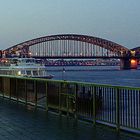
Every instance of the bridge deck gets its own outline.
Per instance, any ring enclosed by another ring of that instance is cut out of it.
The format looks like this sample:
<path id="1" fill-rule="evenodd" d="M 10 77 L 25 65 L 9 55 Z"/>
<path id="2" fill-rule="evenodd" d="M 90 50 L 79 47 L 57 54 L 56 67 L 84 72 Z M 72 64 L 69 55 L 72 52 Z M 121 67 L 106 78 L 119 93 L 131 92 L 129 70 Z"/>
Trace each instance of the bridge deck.
<path id="1" fill-rule="evenodd" d="M 1 140 L 5 139 L 12 140 L 14 139 L 19 140 L 43 140 L 47 139 L 52 140 L 63 140 L 67 139 L 68 140 L 72 140 L 76 139 L 77 140 L 85 138 L 88 140 L 93 139 L 105 140 L 112 139 L 125 139 L 123 140 L 137 139 L 139 139 L 135 137 L 129 136 L 121 132 L 120 135 L 117 135 L 116 131 L 113 130 L 108 128 L 100 127 L 93 128 L 93 126 L 83 122 L 78 122 L 76 125 L 74 120 L 69 118 L 64 117 L 60 117 L 57 115 L 50 113 L 46 114 L 45 112 L 40 110 L 36 111 L 30 107 L 25 108 L 25 105 L 19 104 L 13 101 L 9 101 L 9 99 L 7 99 L 0 97 L 0 138 Z"/>

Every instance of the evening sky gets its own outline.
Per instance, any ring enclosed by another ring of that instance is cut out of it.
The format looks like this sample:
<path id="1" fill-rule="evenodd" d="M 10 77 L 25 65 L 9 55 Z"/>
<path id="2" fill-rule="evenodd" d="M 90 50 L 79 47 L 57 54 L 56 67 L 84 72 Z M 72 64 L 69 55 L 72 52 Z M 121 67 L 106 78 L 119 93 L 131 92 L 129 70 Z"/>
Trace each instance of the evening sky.
<path id="1" fill-rule="evenodd" d="M 63 34 L 67 34 L 71 33 L 88 35 L 103 38 L 117 43 L 129 48 L 133 48 L 139 46 L 140 46 L 140 0 L 0 0 L 0 49 L 4 49 L 12 46 L 21 42 L 35 38 L 48 35 Z"/>

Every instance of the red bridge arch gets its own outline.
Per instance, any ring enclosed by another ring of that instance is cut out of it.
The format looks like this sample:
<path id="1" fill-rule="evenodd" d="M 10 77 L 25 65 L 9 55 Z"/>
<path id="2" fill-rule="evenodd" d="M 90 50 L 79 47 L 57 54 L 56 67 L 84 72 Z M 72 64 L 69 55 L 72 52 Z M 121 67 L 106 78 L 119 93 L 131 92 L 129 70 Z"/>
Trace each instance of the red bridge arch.
<path id="1" fill-rule="evenodd" d="M 33 46 L 40 43 L 52 41 L 59 40 L 66 40 L 73 41 L 71 40 L 75 41 L 84 42 L 90 44 L 96 45 L 100 47 L 110 51 L 118 55 L 119 55 L 123 52 L 127 52 L 130 50 L 125 47 L 121 45 L 108 40 L 96 37 L 84 35 L 70 34 L 60 34 L 58 35 L 54 35 L 46 36 L 38 38 L 37 38 L 23 42 L 8 48 L 5 50 L 7 53 L 11 53 L 14 49 L 14 51 L 24 50 L 24 52 L 28 53 L 29 51 L 29 47 Z"/>

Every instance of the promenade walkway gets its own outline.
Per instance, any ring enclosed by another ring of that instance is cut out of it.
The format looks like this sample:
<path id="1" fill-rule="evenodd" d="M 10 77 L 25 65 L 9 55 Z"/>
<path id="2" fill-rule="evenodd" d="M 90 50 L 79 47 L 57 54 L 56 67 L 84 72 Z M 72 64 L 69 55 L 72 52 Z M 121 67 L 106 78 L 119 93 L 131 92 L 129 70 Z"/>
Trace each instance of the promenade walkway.
<path id="1" fill-rule="evenodd" d="M 9 101 L 9 99 L 5 99 L 1 97 L 0 98 L 0 140 L 98 140 L 107 140 L 111 139 L 116 140 L 136 140 L 140 139 L 138 137 L 134 137 L 130 135 L 127 135 L 127 133 L 122 132 L 118 135 L 115 130 L 104 127 L 98 126 L 94 128 L 91 123 L 87 123 L 80 121 L 79 120 L 76 124 L 73 119 L 65 117 L 61 117 L 52 113 L 50 113 L 46 114 L 45 111 L 39 110 L 36 111 L 30 107 L 25 108 L 27 107 L 25 105 L 19 104 L 13 101 Z"/>

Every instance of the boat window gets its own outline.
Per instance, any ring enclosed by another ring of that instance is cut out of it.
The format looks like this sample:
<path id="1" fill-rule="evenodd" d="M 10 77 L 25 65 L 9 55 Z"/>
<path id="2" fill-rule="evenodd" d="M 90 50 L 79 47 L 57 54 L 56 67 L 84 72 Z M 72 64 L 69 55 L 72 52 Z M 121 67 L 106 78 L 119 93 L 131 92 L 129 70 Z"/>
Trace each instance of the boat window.
<path id="1" fill-rule="evenodd" d="M 29 71 L 26 71 L 27 75 L 31 75 L 31 71 L 27 70 Z"/>
<path id="2" fill-rule="evenodd" d="M 43 70 L 43 74 L 46 75 L 47 75 L 47 70 Z"/>
<path id="3" fill-rule="evenodd" d="M 34 59 L 28 59 L 27 58 L 26 63 L 34 63 Z"/>
<path id="4" fill-rule="evenodd" d="M 37 59 L 34 61 L 38 64 L 42 64 L 42 60 L 38 59 Z"/>
<path id="5" fill-rule="evenodd" d="M 39 75 L 43 75 L 43 71 L 41 69 L 39 72 Z"/>
<path id="6" fill-rule="evenodd" d="M 21 74 L 26 74 L 25 71 L 26 70 L 21 70 Z"/>
<path id="7" fill-rule="evenodd" d="M 33 71 L 33 75 L 38 75 L 38 72 L 37 71 Z"/>
<path id="8" fill-rule="evenodd" d="M 18 60 L 16 59 L 12 59 L 11 58 L 10 63 L 13 64 L 17 65 L 18 64 Z"/>

